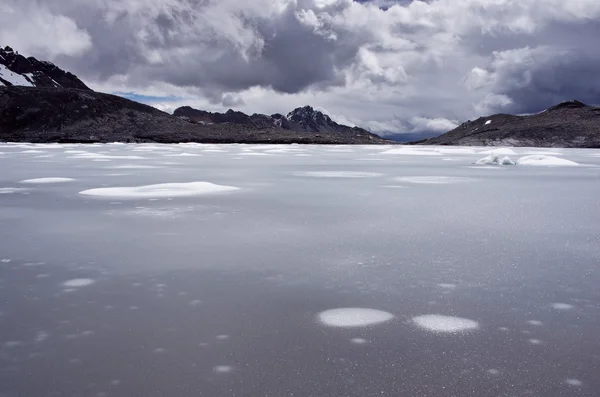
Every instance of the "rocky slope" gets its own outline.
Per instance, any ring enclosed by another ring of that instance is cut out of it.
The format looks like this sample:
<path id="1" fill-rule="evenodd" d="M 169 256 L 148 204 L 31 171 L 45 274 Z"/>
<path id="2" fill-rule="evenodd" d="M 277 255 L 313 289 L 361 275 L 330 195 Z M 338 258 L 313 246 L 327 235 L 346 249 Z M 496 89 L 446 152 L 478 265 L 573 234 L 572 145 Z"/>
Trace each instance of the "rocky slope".
<path id="1" fill-rule="evenodd" d="M 52 142 L 158 142 L 165 143 L 188 142 L 223 143 L 312 143 L 335 144 L 361 144 L 388 143 L 390 142 L 359 129 L 353 129 L 349 132 L 328 131 L 299 133 L 293 130 L 274 126 L 261 128 L 255 126 L 229 122 L 206 124 L 191 121 L 165 113 L 155 108 L 120 97 L 87 90 L 52 87 L 31 87 L 12 86 L 0 88 L 0 141 Z"/>
<path id="2" fill-rule="evenodd" d="M 86 90 L 90 90 L 85 84 L 74 75 L 59 68 L 52 63 L 45 61 L 39 61 L 33 57 L 26 58 L 16 52 L 11 48 L 7 46 L 4 48 L 0 48 L 0 86 L 19 86 L 42 87 L 53 87 L 74 88 Z"/>
<path id="3" fill-rule="evenodd" d="M 594 107 L 586 105 L 578 101 L 569 101 L 554 106 L 540 113 L 526 116 L 518 116 L 506 114 L 497 114 L 464 123 L 455 129 L 438 137 L 414 143 L 420 144 L 437 145 L 488 146 L 519 146 L 558 147 L 600 148 L 600 107 Z"/>

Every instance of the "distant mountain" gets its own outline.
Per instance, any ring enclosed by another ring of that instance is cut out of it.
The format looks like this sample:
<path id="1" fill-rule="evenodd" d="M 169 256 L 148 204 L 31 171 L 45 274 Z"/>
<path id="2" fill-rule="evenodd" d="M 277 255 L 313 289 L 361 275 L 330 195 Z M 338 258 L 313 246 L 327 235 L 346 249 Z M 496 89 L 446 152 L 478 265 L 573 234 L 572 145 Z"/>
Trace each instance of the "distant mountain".
<path id="1" fill-rule="evenodd" d="M 520 116 L 505 114 L 498 114 L 463 123 L 455 129 L 438 137 L 412 143 L 418 144 L 435 145 L 486 146 L 519 146 L 600 148 L 600 107 L 589 106 L 579 101 L 569 101 L 553 106 L 538 114 Z"/>
<path id="2" fill-rule="evenodd" d="M 10 47 L 6 46 L 5 48 L 0 48 L 0 86 L 19 86 L 42 87 L 51 87 L 74 88 L 86 90 L 91 90 L 85 84 L 74 75 L 59 68 L 51 62 L 43 61 L 39 61 L 33 57 L 26 58 L 16 52 Z"/>
<path id="3" fill-rule="evenodd" d="M 319 133 L 338 134 L 363 137 L 367 139 L 382 139 L 376 135 L 368 131 L 358 127 L 351 127 L 334 122 L 328 115 L 314 109 L 310 106 L 299 107 L 288 113 L 285 116 L 281 114 L 274 114 L 270 115 L 258 114 L 247 115 L 239 111 L 229 110 L 226 113 L 210 112 L 194 109 L 188 106 L 184 106 L 176 109 L 173 114 L 174 116 L 200 124 L 207 125 L 228 123 L 233 124 L 242 125 L 252 129 L 262 130 L 267 129 L 278 129 L 291 131 L 299 133 Z"/>
<path id="4" fill-rule="evenodd" d="M 9 47 L 0 50 L 0 140 L 9 141 L 54 142 L 159 142 L 166 143 L 189 142 L 224 143 L 311 143 L 334 144 L 369 144 L 390 142 L 361 128 L 343 126 L 332 121 L 328 116 L 309 107 L 299 108 L 286 115 L 249 115 L 231 110 L 223 114 L 200 111 L 187 107 L 177 109 L 175 116 L 156 109 L 121 97 L 94 92 L 74 75 L 59 68 L 52 63 L 24 57 Z"/>

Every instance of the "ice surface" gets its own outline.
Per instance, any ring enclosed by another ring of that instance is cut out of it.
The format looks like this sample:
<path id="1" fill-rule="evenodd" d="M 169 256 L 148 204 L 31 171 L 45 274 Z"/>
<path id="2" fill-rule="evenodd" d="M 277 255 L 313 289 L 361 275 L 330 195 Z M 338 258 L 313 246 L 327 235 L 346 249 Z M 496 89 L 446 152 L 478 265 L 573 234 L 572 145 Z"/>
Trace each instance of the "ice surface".
<path id="1" fill-rule="evenodd" d="M 433 314 L 429 315 L 423 315 L 415 317 L 411 320 L 419 327 L 437 333 L 455 333 L 471 331 L 479 328 L 479 323 L 473 320 L 457 317 Z"/>
<path id="2" fill-rule="evenodd" d="M 531 155 L 525 156 L 517 160 L 517 165 L 545 166 L 578 166 L 579 164 L 573 161 L 552 156 L 546 155 Z"/>
<path id="3" fill-rule="evenodd" d="M 499 153 L 493 152 L 491 154 L 486 157 L 483 158 L 476 161 L 475 164 L 480 165 L 515 165 L 515 161 L 514 163 L 508 156 L 501 157 L 503 156 Z"/>
<path id="4" fill-rule="evenodd" d="M 399 177 L 394 179 L 398 181 L 417 184 L 448 184 L 468 182 L 474 180 L 470 178 L 459 177 L 437 176 L 408 176 L 406 177 Z"/>
<path id="5" fill-rule="evenodd" d="M 488 154 L 507 155 L 516 155 L 517 153 L 513 150 L 509 148 L 493 148 L 495 149 L 490 149 L 479 152 L 477 153 L 482 154 Z"/>
<path id="6" fill-rule="evenodd" d="M 238 187 L 219 185 L 208 182 L 190 182 L 186 183 L 166 183 L 133 187 L 120 187 L 100 188 L 85 190 L 78 193 L 83 195 L 107 198 L 137 199 L 142 198 L 161 198 L 180 197 L 195 196 L 218 193 L 230 192 L 239 190 Z"/>
<path id="7" fill-rule="evenodd" d="M 20 183 L 29 184 L 47 184 L 62 183 L 71 182 L 75 180 L 76 179 L 71 178 L 61 177 L 47 177 L 45 178 L 41 178 L 29 179 L 20 181 Z"/>
<path id="8" fill-rule="evenodd" d="M 435 150 L 427 149 L 423 149 L 409 148 L 403 147 L 401 148 L 390 149 L 382 152 L 382 154 L 395 155 L 403 155 L 424 156 L 439 156 L 442 154 Z"/>
<path id="9" fill-rule="evenodd" d="M 63 286 L 71 288 L 88 286 L 96 282 L 92 279 L 86 278 L 79 278 L 77 279 L 73 279 L 63 282 Z"/>
<path id="10" fill-rule="evenodd" d="M 368 172 L 340 171 L 314 171 L 312 172 L 308 172 L 294 173 L 295 176 L 304 176 L 322 178 L 359 178 L 376 177 L 384 175 L 380 173 Z"/>
<path id="11" fill-rule="evenodd" d="M 374 309 L 362 308 L 340 308 L 323 311 L 317 315 L 318 319 L 322 324 L 333 327 L 363 327 L 386 322 L 394 318 L 393 314 L 383 311 Z"/>
<path id="12" fill-rule="evenodd" d="M 574 306 L 570 304 L 562 303 L 554 303 L 551 305 L 554 309 L 559 310 L 569 310 L 573 308 Z"/>

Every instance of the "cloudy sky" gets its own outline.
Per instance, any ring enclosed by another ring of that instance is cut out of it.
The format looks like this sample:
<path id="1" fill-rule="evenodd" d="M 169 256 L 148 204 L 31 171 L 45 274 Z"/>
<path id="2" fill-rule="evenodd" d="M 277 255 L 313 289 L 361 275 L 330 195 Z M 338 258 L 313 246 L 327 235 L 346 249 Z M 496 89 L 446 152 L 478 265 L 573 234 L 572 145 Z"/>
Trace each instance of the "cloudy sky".
<path id="1" fill-rule="evenodd" d="M 600 53 L 597 42 L 600 35 L 600 1 L 596 0 L 362 0 L 3 0 L 0 5 L 0 45 L 10 45 L 23 54 L 49 60 L 72 72 L 98 91 L 125 94 L 169 112 L 184 104 L 208 110 L 238 109 L 249 113 L 282 113 L 307 104 L 327 111 L 336 121 L 358 125 L 382 134 L 443 132 L 466 120 L 497 112 L 534 113 L 562 100 L 577 99 L 593 104 L 600 104 Z"/>

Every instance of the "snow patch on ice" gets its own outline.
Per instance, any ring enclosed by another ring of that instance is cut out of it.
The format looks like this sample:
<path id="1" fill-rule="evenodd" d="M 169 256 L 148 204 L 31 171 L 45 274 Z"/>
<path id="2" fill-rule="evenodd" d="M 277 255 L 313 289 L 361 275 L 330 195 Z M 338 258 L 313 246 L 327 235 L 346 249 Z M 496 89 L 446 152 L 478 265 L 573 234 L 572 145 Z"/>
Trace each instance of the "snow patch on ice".
<path id="1" fill-rule="evenodd" d="M 27 184 L 46 184 L 73 182 L 75 179 L 71 178 L 57 177 L 47 177 L 45 178 L 37 178 L 24 180 L 20 181 L 20 183 Z"/>
<path id="2" fill-rule="evenodd" d="M 233 367 L 232 366 L 224 365 L 214 366 L 213 371 L 216 373 L 229 373 L 233 371 Z"/>
<path id="3" fill-rule="evenodd" d="M 579 164 L 573 161 L 552 156 L 546 155 L 528 155 L 520 158 L 517 162 L 518 165 L 544 166 L 578 166 Z"/>
<path id="4" fill-rule="evenodd" d="M 34 339 L 36 341 L 34 342 L 40 343 L 44 341 L 48 338 L 49 334 L 47 332 L 43 331 L 38 331 Z"/>
<path id="5" fill-rule="evenodd" d="M 314 171 L 312 172 L 293 173 L 296 176 L 304 176 L 322 178 L 357 178 L 378 177 L 384 175 L 380 173 L 368 172 L 340 171 Z"/>
<path id="6" fill-rule="evenodd" d="M 324 311 L 318 314 L 318 319 L 323 325 L 334 327 L 361 327 L 373 325 L 389 321 L 395 317 L 393 314 L 383 311 L 374 309 L 362 308 L 339 308 Z"/>
<path id="7" fill-rule="evenodd" d="M 457 288 L 456 284 L 446 283 L 440 283 L 439 282 L 438 287 L 449 290 L 453 290 Z"/>
<path id="8" fill-rule="evenodd" d="M 471 331 L 475 330 L 479 328 L 479 323 L 473 320 L 457 317 L 433 314 L 431 315 L 423 315 L 415 317 L 411 320 L 419 327 L 437 333 L 455 333 Z"/>
<path id="9" fill-rule="evenodd" d="M 574 306 L 570 304 L 562 303 L 554 303 L 551 305 L 553 309 L 560 310 L 569 310 L 574 308 Z"/>
<path id="10" fill-rule="evenodd" d="M 119 165 L 108 167 L 110 169 L 155 169 L 160 167 L 149 165 L 128 164 L 121 164 L 123 165 Z M 105 161 L 104 159 L 96 159 L 99 160 Z M 107 161 L 111 161 L 110 160 L 106 160 Z"/>
<path id="11" fill-rule="evenodd" d="M 534 345 L 538 345 L 542 344 L 542 341 L 538 339 L 529 339 L 529 343 Z"/>
<path id="12" fill-rule="evenodd" d="M 88 286 L 96 282 L 92 279 L 86 278 L 76 278 L 78 279 L 73 279 L 65 281 L 63 284 L 63 286 L 71 288 L 76 287 L 81 287 Z"/>
<path id="13" fill-rule="evenodd" d="M 352 338 L 351 341 L 351 343 L 356 344 L 365 344 L 369 342 L 365 339 L 361 338 Z"/>
<path id="14" fill-rule="evenodd" d="M 583 385 L 583 382 L 577 379 L 571 378 L 565 380 L 565 383 L 571 386 L 578 387 Z"/>
<path id="15" fill-rule="evenodd" d="M 536 320 L 530 320 L 526 322 L 529 324 L 535 326 L 541 326 L 544 324 L 540 321 Z"/>
<path id="16" fill-rule="evenodd" d="M 22 192 L 27 191 L 27 189 L 21 188 L 0 188 L 0 194 L 10 194 Z"/>
<path id="17" fill-rule="evenodd" d="M 168 183 L 131 187 L 116 187 L 91 189 L 79 192 L 82 195 L 109 198 L 135 199 L 146 198 L 160 198 L 181 197 L 196 196 L 209 194 L 229 192 L 239 190 L 239 188 L 231 186 L 219 185 L 208 182 L 191 182 L 187 183 Z"/>

